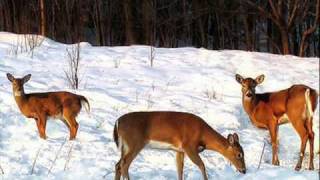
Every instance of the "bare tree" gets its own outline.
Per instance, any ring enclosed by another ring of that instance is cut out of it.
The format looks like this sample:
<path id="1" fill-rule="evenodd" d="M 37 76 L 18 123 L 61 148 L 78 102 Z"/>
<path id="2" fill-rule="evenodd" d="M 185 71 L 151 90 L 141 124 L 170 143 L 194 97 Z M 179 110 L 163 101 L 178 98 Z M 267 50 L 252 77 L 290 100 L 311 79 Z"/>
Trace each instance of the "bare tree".
<path id="1" fill-rule="evenodd" d="M 124 16 L 125 31 L 126 45 L 130 45 L 135 43 L 135 38 L 134 34 L 133 25 L 134 21 L 132 15 L 132 7 L 131 9 L 132 4 L 132 0 L 123 0 L 123 4 Z"/>
<path id="2" fill-rule="evenodd" d="M 241 11 L 241 18 L 243 22 L 244 27 L 245 37 L 246 50 L 251 51 L 255 50 L 254 49 L 254 42 L 255 38 L 254 33 L 254 17 L 248 13 L 245 13 L 249 11 L 249 8 L 245 6 L 241 3 L 240 5 Z"/>
<path id="3" fill-rule="evenodd" d="M 299 52 L 299 56 L 303 56 L 305 55 L 305 51 L 308 45 L 306 42 L 306 41 L 310 36 L 311 34 L 315 32 L 319 25 L 320 21 L 320 0 L 317 0 L 316 6 L 315 15 L 314 21 L 311 27 L 307 28 L 303 33 L 300 45 Z M 309 12 L 304 12 L 307 13 Z M 308 11 L 307 9 L 306 11 Z"/>
<path id="4" fill-rule="evenodd" d="M 308 0 L 288 0 L 290 1 L 282 0 L 268 0 L 268 4 L 266 5 L 270 6 L 270 12 L 266 10 L 266 8 L 261 5 L 256 3 L 251 0 L 245 0 L 244 2 L 251 6 L 255 8 L 259 11 L 261 15 L 272 20 L 273 23 L 278 27 L 280 34 L 281 37 L 282 51 L 283 54 L 290 54 L 290 47 L 289 34 L 294 26 L 298 19 L 302 19 L 305 17 L 307 10 L 308 4 L 311 2 Z"/>
<path id="5" fill-rule="evenodd" d="M 200 1 L 192 0 L 121 0 L 117 1 L 111 0 L 55 0 L 51 1 L 45 0 L 0 0 L 0 31 L 6 31 L 25 34 L 33 34 L 37 33 L 65 43 L 75 43 L 81 41 L 87 41 L 94 44 L 112 46 L 138 44 L 151 45 L 155 47 L 179 47 L 183 46 L 204 47 L 211 49 L 240 49 L 271 52 L 272 53 L 291 54 L 303 56 L 319 56 L 319 0 L 268 0 L 264 1 L 244 0 L 204 0 Z"/>
<path id="6" fill-rule="evenodd" d="M 44 0 L 39 0 L 40 10 L 40 35 L 45 36 L 46 34 L 46 30 L 45 32 L 46 26 L 45 11 L 44 5 L 44 3 L 45 5 Z"/>
<path id="7" fill-rule="evenodd" d="M 92 13 L 91 13 L 93 17 L 93 23 L 96 31 L 96 35 L 97 39 L 99 45 L 104 45 L 105 43 L 104 34 L 105 36 L 104 30 L 102 25 L 103 23 L 103 16 L 101 12 L 103 7 L 102 8 L 102 4 L 101 0 L 95 0 L 94 3 L 94 9 Z"/>

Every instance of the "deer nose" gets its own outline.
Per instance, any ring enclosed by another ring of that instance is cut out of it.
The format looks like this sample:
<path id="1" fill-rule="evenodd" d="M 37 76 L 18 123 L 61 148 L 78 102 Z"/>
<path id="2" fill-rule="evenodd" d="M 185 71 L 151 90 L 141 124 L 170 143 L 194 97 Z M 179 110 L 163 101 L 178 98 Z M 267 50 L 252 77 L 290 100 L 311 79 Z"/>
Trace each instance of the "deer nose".
<path id="1" fill-rule="evenodd" d="M 246 94 L 247 97 L 252 97 L 252 94 L 249 90 Z"/>
<path id="2" fill-rule="evenodd" d="M 246 169 L 245 169 L 238 170 L 241 172 L 239 173 L 246 174 Z"/>

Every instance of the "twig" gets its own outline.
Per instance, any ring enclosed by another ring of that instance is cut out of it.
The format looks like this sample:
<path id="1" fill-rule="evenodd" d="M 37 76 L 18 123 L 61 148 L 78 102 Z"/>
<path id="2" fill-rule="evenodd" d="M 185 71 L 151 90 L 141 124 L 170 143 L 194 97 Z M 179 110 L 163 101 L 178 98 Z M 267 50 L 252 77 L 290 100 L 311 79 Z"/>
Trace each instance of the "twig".
<path id="1" fill-rule="evenodd" d="M 261 163 L 264 152 L 265 148 L 265 140 L 264 142 L 262 152 L 260 157 L 259 164 L 257 170 L 259 170 Z"/>
<path id="2" fill-rule="evenodd" d="M 63 70 L 65 71 L 65 75 L 69 84 L 72 89 L 78 89 L 80 81 L 79 73 L 80 69 L 80 59 L 81 61 L 80 52 L 80 43 L 75 44 L 77 45 L 72 45 L 72 47 L 68 49 L 67 47 L 66 51 L 67 53 L 67 58 L 68 66 L 67 70 Z"/>
<path id="3" fill-rule="evenodd" d="M 42 145 L 41 145 L 38 150 L 32 165 L 31 174 L 32 175 L 34 171 L 35 165 L 39 155 Z"/>
<path id="4" fill-rule="evenodd" d="M 112 171 L 107 171 L 107 172 L 104 176 L 103 174 L 103 179 L 107 177 L 106 176 L 112 173 Z M 115 171 L 115 173 L 116 173 L 116 172 Z"/>
<path id="5" fill-rule="evenodd" d="M 5 174 L 4 173 L 3 169 L 0 163 L 0 166 L 1 174 Z"/>
<path id="6" fill-rule="evenodd" d="M 48 175 L 49 177 L 49 173 L 50 174 L 53 167 L 58 157 L 58 156 L 60 153 L 63 147 L 67 140 L 67 137 L 64 142 L 61 144 L 60 148 L 57 152 L 55 157 L 48 171 L 47 177 Z"/>
<path id="7" fill-rule="evenodd" d="M 69 162 L 71 158 L 71 154 L 73 146 L 73 143 L 72 143 L 69 150 L 66 162 L 65 161 L 64 172 L 66 170 Z"/>
<path id="8" fill-rule="evenodd" d="M 149 56 L 150 60 L 150 66 L 153 67 L 155 55 L 155 48 L 152 46 L 150 46 L 150 58 Z"/>

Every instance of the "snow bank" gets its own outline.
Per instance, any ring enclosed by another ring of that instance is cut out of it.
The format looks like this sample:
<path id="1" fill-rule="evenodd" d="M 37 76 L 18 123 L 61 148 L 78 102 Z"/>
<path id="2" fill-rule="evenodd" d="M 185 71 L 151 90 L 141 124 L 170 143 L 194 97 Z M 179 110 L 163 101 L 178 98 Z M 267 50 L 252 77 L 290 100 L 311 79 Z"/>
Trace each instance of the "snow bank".
<path id="1" fill-rule="evenodd" d="M 3 179 L 114 179 L 114 165 L 118 160 L 120 154 L 117 150 L 112 138 L 112 132 L 115 121 L 119 116 L 130 111 L 147 110 L 166 110 L 185 111 L 197 114 L 207 121 L 214 128 L 225 136 L 229 133 L 236 132 L 240 135 L 240 141 L 244 149 L 246 162 L 248 170 L 246 175 L 239 174 L 229 162 L 216 152 L 205 151 L 201 155 L 206 166 L 209 179 L 319 179 L 318 172 L 305 170 L 308 160 L 308 148 L 302 171 L 298 172 L 293 170 L 298 158 L 300 146 L 300 140 L 290 124 L 280 126 L 280 167 L 271 166 L 271 145 L 267 144 L 260 169 L 257 170 L 264 139 L 269 139 L 269 133 L 254 127 L 250 122 L 242 107 L 240 85 L 235 81 L 234 74 L 239 73 L 245 76 L 256 76 L 262 74 L 266 75 L 265 82 L 257 88 L 258 92 L 271 91 L 286 88 L 293 84 L 303 83 L 319 91 L 319 58 L 301 58 L 293 56 L 285 56 L 262 53 L 226 50 L 222 51 L 210 51 L 205 49 L 187 48 L 168 49 L 164 48 L 155 48 L 154 67 L 150 67 L 149 55 L 151 47 L 143 46 L 117 47 L 93 47 L 87 43 L 81 43 L 81 78 L 80 89 L 76 91 L 70 90 L 64 72 L 67 68 L 66 49 L 72 47 L 45 38 L 41 45 L 34 48 L 33 52 L 27 51 L 17 52 L 17 42 L 23 42 L 24 36 L 1 32 L 0 37 L 0 159 L 0 164 L 4 171 Z M 76 141 L 64 141 L 70 135 L 64 124 L 59 121 L 48 121 L 47 132 L 49 139 L 45 141 L 39 139 L 35 122 L 22 116 L 17 107 L 12 95 L 11 85 L 6 76 L 7 71 L 18 77 L 30 73 L 32 78 L 25 86 L 25 92 L 66 90 L 87 96 L 91 104 L 92 110 L 90 116 L 83 111 L 78 117 L 80 127 Z M 131 179 L 176 179 L 175 153 L 166 151 L 144 150 L 133 163 L 130 169 Z M 184 170 L 185 179 L 201 179 L 201 172 L 187 158 Z M 319 106 L 314 116 L 315 146 L 316 152 L 319 152 Z M 319 154 L 315 154 L 315 168 L 319 169 Z M 70 149 L 71 153 L 69 163 L 66 163 Z M 31 176 L 32 166 L 35 159 L 34 171 Z"/>

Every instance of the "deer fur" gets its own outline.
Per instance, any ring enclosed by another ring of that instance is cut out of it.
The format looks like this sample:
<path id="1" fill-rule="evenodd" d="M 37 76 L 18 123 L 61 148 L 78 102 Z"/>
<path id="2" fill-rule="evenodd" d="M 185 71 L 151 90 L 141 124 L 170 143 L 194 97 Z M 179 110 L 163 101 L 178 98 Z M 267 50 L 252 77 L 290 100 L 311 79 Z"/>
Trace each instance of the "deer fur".
<path id="1" fill-rule="evenodd" d="M 272 164 L 279 165 L 278 152 L 278 143 L 277 139 L 278 133 L 278 126 L 285 123 L 290 122 L 300 137 L 301 141 L 300 151 L 298 163 L 296 165 L 295 169 L 300 171 L 304 155 L 307 141 L 309 141 L 310 149 L 310 154 L 309 169 L 312 170 L 314 169 L 313 159 L 314 155 L 314 133 L 312 129 L 313 123 L 313 115 L 318 103 L 318 93 L 313 89 L 305 85 L 294 85 L 289 88 L 274 92 L 260 93 L 255 93 L 256 86 L 264 81 L 264 75 L 261 75 L 255 78 L 245 78 L 238 74 L 236 74 L 236 81 L 242 85 L 242 99 L 243 107 L 252 122 L 255 126 L 269 130 L 272 144 Z"/>
<path id="2" fill-rule="evenodd" d="M 239 138 L 237 134 L 229 134 L 227 138 L 224 137 L 213 129 L 203 120 L 199 117 L 190 113 L 161 111 L 155 112 L 134 112 L 123 115 L 117 120 L 114 129 L 114 140 L 121 153 L 121 158 L 115 167 L 116 171 L 115 180 L 119 180 L 122 177 L 129 179 L 129 175 L 128 170 L 131 163 L 141 150 L 147 146 L 153 148 L 171 150 L 176 151 L 176 159 L 178 174 L 178 179 L 183 180 L 183 174 L 184 158 L 185 154 L 190 158 L 192 162 L 198 166 L 202 173 L 203 179 L 207 179 L 206 171 L 204 164 L 199 155 L 199 153 L 206 149 L 218 152 L 232 162 L 241 173 L 245 173 L 246 169 L 243 150 L 239 142 Z"/>
<path id="3" fill-rule="evenodd" d="M 81 109 L 83 103 L 88 113 L 90 110 L 90 106 L 88 100 L 83 96 L 64 91 L 57 92 L 53 92 L 35 93 L 26 94 L 23 87 L 26 82 L 30 80 L 31 74 L 26 75 L 22 78 L 16 78 L 8 72 L 7 74 L 8 80 L 12 83 L 13 91 L 13 95 L 18 106 L 22 114 L 26 117 L 35 119 L 39 133 L 41 138 L 46 139 L 46 132 L 45 134 L 47 120 L 49 117 L 59 119 L 63 121 L 69 129 L 70 133 L 70 140 L 75 139 L 77 134 L 78 128 L 78 124 L 76 118 Z"/>

